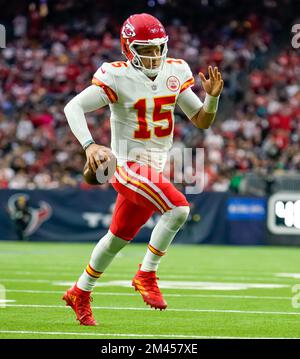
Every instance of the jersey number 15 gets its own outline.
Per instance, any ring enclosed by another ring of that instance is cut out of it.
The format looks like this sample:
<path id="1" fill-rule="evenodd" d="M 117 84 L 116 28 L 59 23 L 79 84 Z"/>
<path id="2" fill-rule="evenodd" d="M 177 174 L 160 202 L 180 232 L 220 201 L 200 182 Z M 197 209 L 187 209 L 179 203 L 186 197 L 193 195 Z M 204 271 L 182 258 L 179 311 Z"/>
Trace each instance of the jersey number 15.
<path id="1" fill-rule="evenodd" d="M 164 120 L 168 121 L 167 127 L 159 125 L 154 127 L 154 134 L 158 137 L 165 137 L 170 135 L 173 129 L 173 123 L 172 110 L 163 110 L 163 106 L 168 105 L 173 105 L 176 100 L 176 95 L 172 95 L 168 96 L 154 98 L 154 106 L 153 110 L 152 117 L 153 122 L 158 122 Z M 138 129 L 134 133 L 134 138 L 139 139 L 151 139 L 151 131 L 148 127 L 148 124 L 146 116 L 147 107 L 146 106 L 146 98 L 138 100 L 135 104 L 133 108 L 137 110 Z"/>

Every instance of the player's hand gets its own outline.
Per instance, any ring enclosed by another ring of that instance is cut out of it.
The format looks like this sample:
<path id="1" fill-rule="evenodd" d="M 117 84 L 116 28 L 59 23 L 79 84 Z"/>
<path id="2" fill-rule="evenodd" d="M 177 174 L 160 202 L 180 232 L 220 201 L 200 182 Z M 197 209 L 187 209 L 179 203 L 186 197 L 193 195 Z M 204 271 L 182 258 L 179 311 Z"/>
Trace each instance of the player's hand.
<path id="1" fill-rule="evenodd" d="M 209 95 L 216 97 L 219 96 L 222 91 L 224 84 L 221 74 L 218 69 L 218 67 L 214 67 L 214 71 L 211 66 L 208 67 L 208 73 L 209 77 L 210 78 L 206 79 L 203 73 L 199 71 L 199 75 L 204 89 Z"/>
<path id="2" fill-rule="evenodd" d="M 92 170 L 95 174 L 98 167 L 102 168 L 102 163 L 108 160 L 109 160 L 111 151 L 110 149 L 104 146 L 99 145 L 95 144 L 91 144 L 86 150 L 86 154 L 87 160 L 90 170 Z"/>

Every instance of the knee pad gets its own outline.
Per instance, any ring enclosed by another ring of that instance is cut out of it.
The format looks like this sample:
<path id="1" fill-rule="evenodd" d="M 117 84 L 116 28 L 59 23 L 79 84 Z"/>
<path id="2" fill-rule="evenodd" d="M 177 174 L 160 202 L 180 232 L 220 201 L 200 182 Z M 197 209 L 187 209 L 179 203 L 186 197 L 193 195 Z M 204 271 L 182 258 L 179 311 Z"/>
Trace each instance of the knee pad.
<path id="1" fill-rule="evenodd" d="M 165 223 L 168 229 L 172 231 L 176 231 L 179 230 L 186 221 L 188 217 L 190 211 L 190 207 L 188 206 L 178 206 L 169 211 L 165 212 L 162 216 L 162 219 L 164 216 L 165 220 Z"/>
<path id="2" fill-rule="evenodd" d="M 114 235 L 112 232 L 108 231 L 105 236 L 101 238 L 101 239 L 97 244 L 94 249 L 91 256 L 90 263 L 91 267 L 96 271 L 103 272 L 113 259 L 118 252 L 129 242 Z"/>
<path id="3" fill-rule="evenodd" d="M 110 231 L 108 231 L 106 235 L 99 241 L 96 247 L 100 247 L 104 250 L 105 250 L 107 254 L 112 255 L 116 254 L 118 252 L 125 246 L 130 242 L 116 236 Z"/>

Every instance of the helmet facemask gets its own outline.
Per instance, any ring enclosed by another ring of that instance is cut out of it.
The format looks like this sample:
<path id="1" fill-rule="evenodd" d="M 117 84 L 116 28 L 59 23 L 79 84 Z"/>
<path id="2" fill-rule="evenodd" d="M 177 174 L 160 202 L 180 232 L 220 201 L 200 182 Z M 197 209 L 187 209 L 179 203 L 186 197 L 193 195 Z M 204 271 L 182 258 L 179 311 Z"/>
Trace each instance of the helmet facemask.
<path id="1" fill-rule="evenodd" d="M 140 69 L 146 76 L 150 77 L 154 77 L 158 75 L 159 71 L 161 71 L 164 65 L 166 59 L 168 47 L 167 46 L 168 37 L 164 37 L 166 38 L 161 38 L 150 40 L 145 41 L 141 40 L 134 40 L 129 46 L 130 51 L 133 56 L 132 63 L 135 67 Z M 139 54 L 139 50 L 143 47 L 148 47 L 151 46 L 160 46 L 160 56 L 148 56 Z M 146 67 L 143 63 L 142 59 L 146 59 L 149 60 L 149 67 Z M 156 67 L 154 67 L 154 62 L 160 59 L 160 64 Z"/>

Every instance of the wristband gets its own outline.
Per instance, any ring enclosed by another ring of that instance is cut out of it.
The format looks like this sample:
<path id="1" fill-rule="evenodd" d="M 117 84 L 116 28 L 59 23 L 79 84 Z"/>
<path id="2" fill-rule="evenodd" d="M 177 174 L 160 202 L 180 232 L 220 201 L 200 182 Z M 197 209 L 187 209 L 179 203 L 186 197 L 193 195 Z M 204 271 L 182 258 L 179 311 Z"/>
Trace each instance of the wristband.
<path id="1" fill-rule="evenodd" d="M 203 108 L 206 113 L 216 113 L 218 107 L 219 97 L 221 96 L 214 97 L 216 96 L 212 96 L 206 93 L 205 99 L 204 101 Z"/>
<path id="2" fill-rule="evenodd" d="M 90 145 L 95 143 L 95 141 L 94 140 L 90 140 L 88 141 L 82 146 L 85 151 Z"/>

